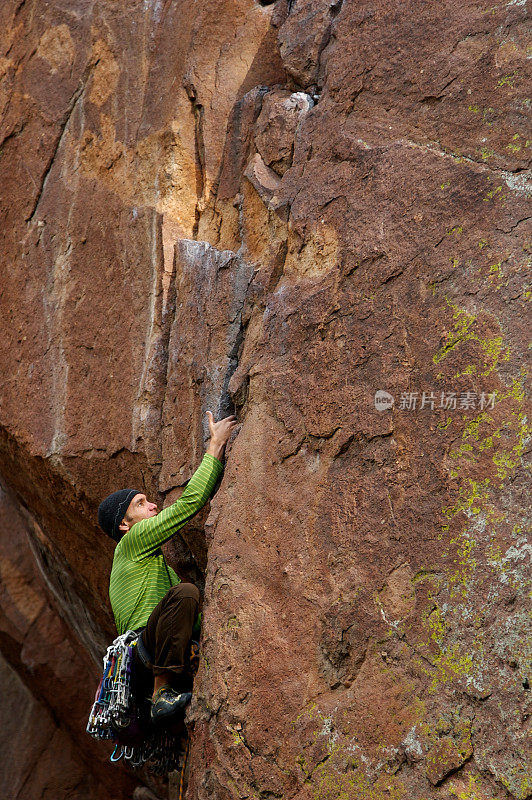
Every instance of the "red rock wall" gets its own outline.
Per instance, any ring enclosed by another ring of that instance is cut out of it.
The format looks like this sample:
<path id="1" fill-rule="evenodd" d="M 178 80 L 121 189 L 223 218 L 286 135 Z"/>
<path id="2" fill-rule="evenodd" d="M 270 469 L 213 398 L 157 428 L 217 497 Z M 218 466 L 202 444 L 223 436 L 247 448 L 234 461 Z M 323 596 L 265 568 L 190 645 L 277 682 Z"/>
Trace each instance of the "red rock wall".
<path id="1" fill-rule="evenodd" d="M 529 669 L 527 456 L 530 441 L 527 322 L 530 258 L 530 49 L 525 1 L 283 0 L 264 6 L 250 0 L 219 3 L 7 0 L 0 7 L 0 229 L 2 262 L 0 470 L 10 512 L 2 515 L 2 569 L 23 590 L 2 590 L 0 652 L 34 699 L 53 709 L 52 721 L 73 746 L 72 773 L 78 776 L 82 759 L 92 794 L 76 794 L 75 778 L 54 797 L 101 796 L 111 769 L 116 797 L 130 797 L 135 780 L 107 762 L 107 746 L 89 743 L 81 728 L 103 649 L 115 632 L 106 592 L 113 548 L 94 524 L 100 498 L 120 486 L 140 486 L 160 501 L 175 499 L 201 459 L 207 434 L 205 411 L 239 414 L 240 431 L 228 448 L 225 475 L 212 503 L 167 550 L 177 568 L 206 588 L 203 657 L 189 719 L 193 735 L 187 798 L 293 798 L 297 800 L 525 800 L 532 793 L 526 738 Z M 71 674 L 85 676 L 69 714 L 45 685 L 71 647 Z M 13 765 L 10 786 L 21 787 L 29 764 L 36 764 L 34 789 L 15 788 L 17 798 L 44 795 L 41 748 L 30 744 L 22 766 Z M 32 555 L 13 568 L 13 514 Z M 38 621 L 63 644 L 34 646 Z M 395 398 L 391 408 L 375 407 L 379 389 Z"/>

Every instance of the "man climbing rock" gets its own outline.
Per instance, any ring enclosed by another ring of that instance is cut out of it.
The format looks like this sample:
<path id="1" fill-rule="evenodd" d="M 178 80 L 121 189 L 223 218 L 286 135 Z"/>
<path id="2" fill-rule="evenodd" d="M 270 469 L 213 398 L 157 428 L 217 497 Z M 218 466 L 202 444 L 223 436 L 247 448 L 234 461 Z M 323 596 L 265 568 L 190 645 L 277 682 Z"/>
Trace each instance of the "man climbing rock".
<path id="1" fill-rule="evenodd" d="M 98 521 L 102 530 L 117 542 L 110 579 L 109 596 L 119 636 L 128 630 L 142 631 L 135 657 L 136 670 L 147 680 L 153 678 L 151 717 L 154 722 L 183 709 L 191 698 L 191 681 L 188 669 L 187 656 L 194 626 L 198 624 L 200 592 L 192 583 L 183 583 L 165 560 L 161 547 L 206 504 L 224 467 L 222 461 L 224 448 L 237 422 L 234 414 L 216 422 L 209 410 L 210 441 L 201 463 L 176 502 L 158 513 L 157 506 L 136 489 L 122 489 L 105 498 L 98 508 Z"/>

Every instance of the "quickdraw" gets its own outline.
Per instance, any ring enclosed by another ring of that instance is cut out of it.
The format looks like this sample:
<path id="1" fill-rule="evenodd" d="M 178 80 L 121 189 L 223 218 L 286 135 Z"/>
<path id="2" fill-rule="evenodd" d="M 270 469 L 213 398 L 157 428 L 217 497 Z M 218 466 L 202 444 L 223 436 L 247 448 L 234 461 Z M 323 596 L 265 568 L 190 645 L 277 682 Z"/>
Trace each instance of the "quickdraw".
<path id="1" fill-rule="evenodd" d="M 138 635 L 135 631 L 129 631 L 116 638 L 108 648 L 103 660 L 104 669 L 90 714 L 86 730 L 92 736 L 99 739 L 116 739 L 116 732 L 113 724 L 119 727 L 126 727 L 134 713 L 134 705 L 131 690 L 131 673 L 133 657 L 133 651 Z"/>
<path id="2" fill-rule="evenodd" d="M 136 746 L 128 746 L 117 743 L 110 757 L 111 762 L 116 763 L 123 758 L 132 768 L 137 769 L 148 763 L 152 771 L 158 774 L 163 774 L 180 768 L 184 771 L 186 763 L 186 752 L 183 756 L 183 741 L 164 731 L 152 731 L 142 745 Z"/>
<path id="3" fill-rule="evenodd" d="M 103 659 L 103 671 L 89 716 L 86 730 L 93 738 L 114 740 L 116 743 L 110 759 L 114 764 L 122 759 L 134 769 L 142 768 L 148 761 L 152 771 L 161 774 L 178 769 L 182 762 L 183 744 L 182 738 L 176 736 L 171 729 L 160 725 L 156 727 L 149 723 L 149 711 L 146 719 L 142 719 L 141 702 L 137 702 L 132 687 L 134 652 L 139 634 L 134 631 L 128 631 L 115 639 L 108 648 Z M 137 725 L 135 744 L 131 744 L 127 735 L 130 727 Z"/>

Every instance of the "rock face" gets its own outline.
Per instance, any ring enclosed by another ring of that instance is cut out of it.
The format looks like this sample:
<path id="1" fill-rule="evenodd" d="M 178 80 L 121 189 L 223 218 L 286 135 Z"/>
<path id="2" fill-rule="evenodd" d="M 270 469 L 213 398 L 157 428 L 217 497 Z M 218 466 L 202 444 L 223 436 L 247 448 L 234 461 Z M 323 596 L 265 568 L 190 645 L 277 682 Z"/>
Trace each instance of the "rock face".
<path id="1" fill-rule="evenodd" d="M 530 659 L 527 464 L 530 442 L 527 352 L 530 251 L 530 111 L 527 4 L 417 0 L 279 0 L 275 3 L 52 0 L 45 4 L 8 0 L 0 7 L 0 227 L 2 264 L 0 470 L 2 481 L 0 643 L 4 692 L 0 701 L 2 739 L 11 754 L 5 792 L 14 798 L 129 798 L 142 779 L 108 763 L 109 746 L 91 741 L 84 730 L 104 649 L 115 634 L 107 590 L 113 547 L 96 526 L 95 512 L 102 497 L 121 486 L 139 486 L 161 503 L 175 500 L 201 459 L 208 434 L 205 412 L 237 413 L 241 428 L 227 448 L 225 473 L 212 503 L 165 548 L 175 568 L 205 590 L 202 660 L 188 717 L 191 733 L 188 800 L 266 798 L 302 800 L 524 800 L 532 795 L 526 740 Z M 31 736 L 19 733 L 31 717 Z"/>

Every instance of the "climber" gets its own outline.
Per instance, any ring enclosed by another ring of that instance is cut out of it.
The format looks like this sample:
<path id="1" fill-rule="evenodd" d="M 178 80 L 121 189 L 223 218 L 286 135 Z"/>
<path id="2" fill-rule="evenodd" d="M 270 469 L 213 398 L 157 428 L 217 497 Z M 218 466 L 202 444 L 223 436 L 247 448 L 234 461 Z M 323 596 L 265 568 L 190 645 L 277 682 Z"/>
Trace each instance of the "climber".
<path id="1" fill-rule="evenodd" d="M 153 684 L 151 718 L 154 722 L 183 710 L 191 698 L 191 683 L 187 661 L 193 630 L 197 629 L 200 593 L 196 585 L 181 582 L 174 570 L 166 563 L 161 547 L 203 507 L 209 498 L 224 467 L 222 461 L 224 448 L 237 422 L 233 414 L 215 423 L 211 412 L 207 410 L 210 435 L 210 441 L 201 463 L 190 479 L 179 500 L 158 513 L 156 504 L 148 500 L 145 494 L 136 489 L 122 489 L 105 498 L 98 508 L 98 522 L 103 531 L 117 542 L 110 577 L 109 594 L 118 634 L 131 630 L 139 633 L 138 645 L 135 649 L 135 664 L 145 686 Z"/>

